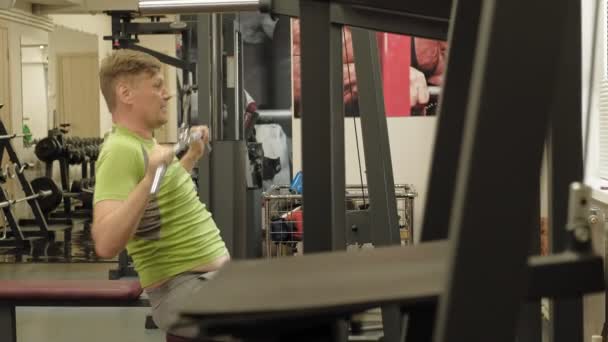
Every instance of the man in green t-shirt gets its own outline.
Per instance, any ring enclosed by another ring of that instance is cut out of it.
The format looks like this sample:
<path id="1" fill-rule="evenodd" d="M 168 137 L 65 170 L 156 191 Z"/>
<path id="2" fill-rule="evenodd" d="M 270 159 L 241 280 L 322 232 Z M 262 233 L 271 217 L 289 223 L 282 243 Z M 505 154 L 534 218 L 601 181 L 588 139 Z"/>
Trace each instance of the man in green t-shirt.
<path id="1" fill-rule="evenodd" d="M 193 291 L 213 272 L 229 261 L 229 254 L 210 213 L 199 200 L 190 172 L 197 161 L 204 155 L 209 136 L 207 127 L 199 126 L 191 129 L 201 133 L 202 139 L 193 142 L 184 156 L 178 161 L 171 148 L 160 146 L 153 137 L 153 131 L 168 122 L 167 108 L 170 97 L 162 75 L 160 62 L 150 55 L 130 50 L 118 50 L 103 60 L 100 71 L 100 83 L 102 92 L 112 116 L 113 126 L 111 133 L 106 136 L 96 166 L 96 178 L 92 232 L 96 252 L 100 257 L 112 258 L 126 248 L 132 258 L 141 283 L 149 295 L 155 322 L 160 328 L 174 335 L 193 338 L 196 333 L 194 328 L 171 329 L 178 317 L 175 308 L 178 303 L 186 301 Z M 163 164 L 167 167 L 158 194 L 151 194 L 151 187 L 156 168 Z"/>

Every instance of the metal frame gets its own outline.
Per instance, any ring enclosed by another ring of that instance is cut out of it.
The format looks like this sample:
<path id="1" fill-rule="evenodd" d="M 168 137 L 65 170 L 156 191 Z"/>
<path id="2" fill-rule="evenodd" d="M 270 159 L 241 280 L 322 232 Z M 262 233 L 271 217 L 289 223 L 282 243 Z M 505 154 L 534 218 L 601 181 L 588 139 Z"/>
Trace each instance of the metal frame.
<path id="1" fill-rule="evenodd" d="M 302 98 L 302 169 L 304 173 L 304 183 L 308 179 L 309 184 L 303 192 L 304 223 L 306 231 L 304 239 L 304 253 L 312 253 L 336 250 L 344 250 L 346 246 L 345 224 L 346 220 L 345 192 L 344 127 L 344 108 L 342 90 L 342 26 L 330 23 L 330 4 L 316 1 L 300 1 L 301 22 L 302 70 L 301 74 Z"/>
<path id="2" fill-rule="evenodd" d="M 395 8 L 409 8 L 411 1 L 393 1 L 398 6 L 388 6 L 383 9 L 379 8 L 375 2 L 370 1 L 357 3 L 353 1 L 346 3 L 330 2 L 330 22 L 334 24 L 345 25 L 382 31 L 405 34 L 437 39 L 446 39 L 448 32 L 448 21 L 452 0 L 435 0 L 424 2 L 430 5 L 426 9 L 419 6 L 410 10 L 399 11 Z M 300 17 L 299 3 L 303 0 L 274 0 L 271 7 L 272 13 L 286 15 L 294 17 Z M 405 3 L 405 7 L 399 5 Z"/>
<path id="3" fill-rule="evenodd" d="M 212 117 L 211 84 L 208 73 L 212 72 L 212 61 L 210 53 L 211 43 L 211 14 L 201 14 L 197 16 L 197 35 L 198 59 L 199 71 L 197 76 L 198 92 L 198 115 L 197 120 L 199 124 L 212 127 Z M 202 158 L 197 165 L 198 177 L 198 189 L 199 197 L 203 203 L 210 204 L 211 196 L 211 165 L 210 158 Z"/>
<path id="4" fill-rule="evenodd" d="M 399 225 L 394 188 L 394 181 L 389 138 L 384 105 L 384 96 L 380 68 L 377 40 L 375 31 L 371 31 L 359 28 L 352 28 L 352 41 L 355 58 L 355 62 L 359 92 L 359 102 L 367 180 L 369 190 L 370 210 L 369 208 L 372 240 L 375 246 L 400 245 Z M 382 310 L 382 315 L 384 334 L 386 341 L 398 341 L 402 333 L 402 327 L 403 317 L 398 306 L 384 306 Z M 345 228 L 338 226 L 333 226 L 334 231 Z M 334 101 L 342 101 L 342 94 L 339 99 L 334 97 Z"/>
<path id="5" fill-rule="evenodd" d="M 525 283 L 512 279 L 527 279 L 525 264 L 530 238 L 529 223 L 538 220 L 536 208 L 538 199 L 528 195 L 521 196 L 517 189 L 532 189 L 537 186 L 549 113 L 559 99 L 551 87 L 540 89 L 534 85 L 539 78 L 551 84 L 565 81 L 555 76 L 562 71 L 558 62 L 563 50 L 576 49 L 562 35 L 569 30 L 580 34 L 580 27 L 565 24 L 565 19 L 572 15 L 567 6 L 556 6 L 548 0 L 539 0 L 527 3 L 526 11 L 521 11 L 521 4 L 506 0 L 485 0 L 481 12 L 480 27 L 464 128 L 464 137 L 450 222 L 451 262 L 447 291 L 441 298 L 434 341 L 475 341 L 492 336 L 493 341 L 513 341 L 521 299 L 525 290 Z M 532 54 L 557 56 L 551 60 L 531 61 L 521 54 L 522 50 Z M 484 314 L 488 302 L 501 309 L 492 315 Z M 491 196 L 492 202 L 488 202 L 488 192 L 504 189 L 499 196 Z M 514 113 L 526 120 L 524 125 L 513 117 Z M 580 108 L 568 114 L 578 118 Z M 537 24 L 539 16 L 543 18 L 543 26 Z M 504 208 L 509 208 L 509 215 L 504 215 Z M 468 20 L 463 16 L 455 20 Z M 512 138 L 515 131 L 519 139 Z"/>
<path id="6" fill-rule="evenodd" d="M 552 253 L 558 253 L 568 249 L 569 236 L 565 228 L 567 221 L 569 189 L 569 184 L 574 181 L 579 181 L 583 179 L 583 167 L 582 124 L 580 116 L 582 105 L 580 96 L 570 96 L 566 94 L 581 94 L 581 52 L 582 47 L 580 30 L 572 30 L 560 32 L 564 47 L 555 55 L 558 59 L 559 71 L 559 79 L 555 82 L 550 82 L 554 87 L 555 98 L 558 99 L 550 109 L 551 116 L 547 142 L 548 164 L 548 194 L 550 243 Z M 584 340 L 583 323 L 583 309 L 582 298 L 554 300 L 551 304 L 551 340 L 556 342 Z M 564 23 L 570 27 L 581 27 L 581 0 L 567 2 L 560 5 L 570 13 Z"/>
<path id="7" fill-rule="evenodd" d="M 184 70 L 183 79 L 184 84 L 189 83 L 189 76 L 188 72 L 192 72 L 193 76 L 193 80 L 196 80 L 196 63 L 187 61 L 190 45 L 189 41 L 191 26 L 186 23 L 186 27 L 182 28 L 177 28 L 171 27 L 170 23 L 161 22 L 135 23 L 131 22 L 135 13 L 130 11 L 111 11 L 106 13 L 112 17 L 112 36 L 104 36 L 104 40 L 112 40 L 114 48 L 119 48 L 136 50 L 147 53 L 157 58 L 162 62 Z M 180 59 L 137 45 L 139 34 L 144 35 L 173 34 L 182 34 L 184 50 L 184 58 Z"/>
<path id="8" fill-rule="evenodd" d="M 27 234 L 30 236 L 36 236 L 41 237 L 48 241 L 51 239 L 51 234 L 48 229 L 48 225 L 45 217 L 36 198 L 34 198 L 27 201 L 34 215 L 35 222 L 40 229 L 39 232 Z M 11 143 L 11 139 L 4 139 L 0 141 L 0 160 L 3 157 L 5 152 L 6 152 L 11 162 L 16 165 L 16 169 L 22 169 L 22 164 Z M 25 196 L 31 196 L 35 194 L 30 183 L 23 172 L 16 172 L 20 184 Z M 17 222 L 9 206 L 3 210 L 12 228 L 20 231 L 18 235 L 15 231 L 15 236 L 20 235 L 18 238 L 21 244 L 24 243 L 22 239 L 23 235 L 20 230 Z M 8 132 L 3 122 L 0 120 L 0 135 L 8 135 Z M 2 189 L 2 201 L 7 200 L 6 193 Z"/>
<path id="9" fill-rule="evenodd" d="M 428 192 L 425 207 L 434 209 L 425 211 L 420 241 L 424 242 L 444 239 L 448 238 L 448 228 L 452 203 L 456 184 L 456 176 L 463 136 L 466 109 L 471 80 L 479 23 L 481 8 L 483 0 L 463 1 L 454 0 L 452 18 L 467 16 L 467 20 L 451 20 L 451 34 L 449 38 L 450 46 L 459 46 L 458 53 L 453 50 L 449 50 L 444 86 L 440 101 L 433 155 Z"/>

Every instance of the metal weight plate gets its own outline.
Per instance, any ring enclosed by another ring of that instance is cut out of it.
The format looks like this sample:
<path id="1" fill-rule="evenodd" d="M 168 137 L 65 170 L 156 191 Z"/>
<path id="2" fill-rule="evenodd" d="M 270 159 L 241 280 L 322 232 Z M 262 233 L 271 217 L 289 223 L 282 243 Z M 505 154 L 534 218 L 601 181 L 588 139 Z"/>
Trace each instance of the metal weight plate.
<path id="1" fill-rule="evenodd" d="M 56 209 L 61 203 L 63 199 L 62 191 L 51 178 L 45 177 L 41 177 L 33 180 L 31 183 L 34 193 L 50 190 L 52 193 L 51 195 L 43 198 L 38 198 L 38 202 L 41 208 L 44 213 L 49 213 Z"/>
<path id="2" fill-rule="evenodd" d="M 58 159 L 61 155 L 61 144 L 53 137 L 48 137 L 41 140 L 36 144 L 35 151 L 36 156 L 41 160 L 48 163 Z"/>

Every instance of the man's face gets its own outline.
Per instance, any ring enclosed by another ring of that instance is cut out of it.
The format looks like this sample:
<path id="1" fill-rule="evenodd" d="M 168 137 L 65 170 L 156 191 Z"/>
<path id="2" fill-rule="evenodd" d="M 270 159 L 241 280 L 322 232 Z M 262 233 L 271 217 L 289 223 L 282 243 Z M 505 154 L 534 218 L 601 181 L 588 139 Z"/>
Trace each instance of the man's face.
<path id="1" fill-rule="evenodd" d="M 143 73 L 134 77 L 132 92 L 132 106 L 133 112 L 137 115 L 139 119 L 145 122 L 146 126 L 152 129 L 157 129 L 167 123 L 168 119 L 168 102 L 171 97 L 168 92 L 164 79 L 160 73 L 157 72 L 153 74 Z"/>

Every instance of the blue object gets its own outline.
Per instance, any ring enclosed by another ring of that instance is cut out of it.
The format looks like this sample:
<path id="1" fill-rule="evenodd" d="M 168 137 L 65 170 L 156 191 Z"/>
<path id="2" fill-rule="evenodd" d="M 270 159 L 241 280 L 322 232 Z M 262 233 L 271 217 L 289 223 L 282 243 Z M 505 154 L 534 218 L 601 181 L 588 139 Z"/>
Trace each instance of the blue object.
<path id="1" fill-rule="evenodd" d="M 303 188 L 303 175 L 301 171 L 299 171 L 295 176 L 291 183 L 290 188 L 291 191 L 298 194 L 302 194 Z"/>

